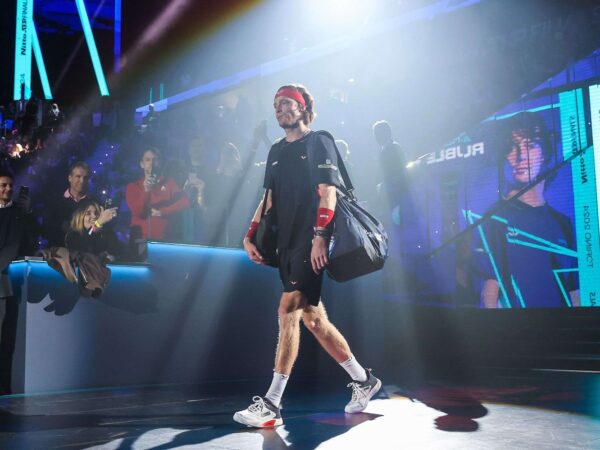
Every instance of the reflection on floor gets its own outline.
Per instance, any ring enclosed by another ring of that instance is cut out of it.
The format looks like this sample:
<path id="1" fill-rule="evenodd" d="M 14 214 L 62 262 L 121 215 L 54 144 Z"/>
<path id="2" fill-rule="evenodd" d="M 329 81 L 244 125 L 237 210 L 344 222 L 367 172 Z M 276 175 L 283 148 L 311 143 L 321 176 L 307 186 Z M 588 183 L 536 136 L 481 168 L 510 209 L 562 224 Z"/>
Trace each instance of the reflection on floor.
<path id="1" fill-rule="evenodd" d="M 347 415 L 342 412 L 349 393 L 342 390 L 304 389 L 302 385 L 287 394 L 283 412 L 284 425 L 276 429 L 254 430 L 240 427 L 230 419 L 234 410 L 245 408 L 254 392 L 241 385 L 214 385 L 191 389 L 182 387 L 124 388 L 30 396 L 0 397 L 0 448 L 5 449 L 167 449 L 355 449 L 600 449 L 600 376 L 589 374 L 564 374 L 531 372 L 493 377 L 470 385 L 429 382 L 403 389 L 389 383 L 363 414 Z"/>

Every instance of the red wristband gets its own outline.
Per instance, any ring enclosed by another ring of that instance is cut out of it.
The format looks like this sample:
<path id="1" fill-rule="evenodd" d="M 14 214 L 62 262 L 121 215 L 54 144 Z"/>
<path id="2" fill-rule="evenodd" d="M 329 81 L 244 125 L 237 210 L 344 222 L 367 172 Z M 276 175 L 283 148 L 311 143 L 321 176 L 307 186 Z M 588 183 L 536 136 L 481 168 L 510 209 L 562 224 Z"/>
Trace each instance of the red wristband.
<path id="1" fill-rule="evenodd" d="M 246 234 L 246 237 L 250 239 L 254 236 L 257 230 L 259 223 L 254 221 L 250 223 L 250 225 L 248 230 Z"/>
<path id="2" fill-rule="evenodd" d="M 318 208 L 317 215 L 316 225 L 314 225 L 318 228 L 324 228 L 328 226 L 332 220 L 334 216 L 334 211 L 326 208 Z"/>

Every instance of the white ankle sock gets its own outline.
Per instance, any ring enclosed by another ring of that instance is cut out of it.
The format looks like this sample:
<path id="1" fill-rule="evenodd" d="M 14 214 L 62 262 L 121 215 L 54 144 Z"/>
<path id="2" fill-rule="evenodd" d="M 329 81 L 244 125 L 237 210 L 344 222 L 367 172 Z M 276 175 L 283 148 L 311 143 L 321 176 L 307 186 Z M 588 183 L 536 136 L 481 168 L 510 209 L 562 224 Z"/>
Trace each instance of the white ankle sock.
<path id="1" fill-rule="evenodd" d="M 273 379 L 268 391 L 265 395 L 265 398 L 269 400 L 272 404 L 278 407 L 280 406 L 282 396 L 289 378 L 289 375 L 279 374 L 281 373 L 274 372 Z"/>
<path id="2" fill-rule="evenodd" d="M 366 371 L 357 361 L 352 355 L 348 360 L 339 363 L 342 368 L 349 374 L 353 381 L 363 382 L 367 380 L 367 376 Z"/>

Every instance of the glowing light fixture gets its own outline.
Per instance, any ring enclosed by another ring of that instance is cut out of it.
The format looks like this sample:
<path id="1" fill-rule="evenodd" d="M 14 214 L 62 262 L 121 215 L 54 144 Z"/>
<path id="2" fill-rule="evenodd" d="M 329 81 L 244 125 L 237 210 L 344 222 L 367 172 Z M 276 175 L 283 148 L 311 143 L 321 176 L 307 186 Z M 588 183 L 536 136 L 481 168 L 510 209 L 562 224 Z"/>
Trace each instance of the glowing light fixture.
<path id="1" fill-rule="evenodd" d="M 33 50 L 41 81 L 45 99 L 49 100 L 53 98 L 43 58 L 41 49 L 38 38 L 37 33 L 34 26 L 31 26 L 31 33 Z"/>
<path id="2" fill-rule="evenodd" d="M 158 101 L 154 102 L 155 111 L 163 111 L 176 104 L 204 95 L 211 95 L 238 85 L 250 79 L 266 77 L 305 64 L 310 61 L 332 54 L 349 47 L 360 41 L 400 28 L 410 23 L 427 20 L 428 21 L 437 16 L 449 13 L 478 4 L 483 0 L 440 0 L 432 4 L 418 9 L 413 12 L 384 20 L 364 27 L 354 26 L 352 32 L 324 41 L 314 46 L 280 58 L 275 59 L 216 80 L 200 85 Z M 356 14 L 351 10 L 350 3 L 358 11 L 364 12 L 365 8 L 374 8 L 369 2 L 356 0 L 330 0 L 331 5 L 343 3 L 345 12 L 340 12 L 340 19 L 347 14 Z M 153 24 L 142 39 L 140 45 L 152 40 L 157 33 L 156 29 L 162 30 L 164 22 L 168 22 L 171 12 L 166 10 L 161 16 L 160 22 Z M 137 107 L 135 112 L 144 113 L 149 111 L 148 104 Z M 169 4 L 168 10 L 178 7 L 177 2 L 184 3 L 188 0 L 175 0 Z M 314 0 L 320 12 L 323 5 L 322 1 L 318 3 Z M 329 10 L 334 12 L 334 6 L 328 6 Z M 323 18 L 330 15 L 323 14 Z"/>
<path id="3" fill-rule="evenodd" d="M 321 12 L 318 16 L 330 23 L 336 23 L 343 26 L 354 27 L 360 23 L 364 23 L 373 12 L 376 6 L 376 2 L 370 2 L 362 0 L 320 0 L 316 2 Z"/>
<path id="4" fill-rule="evenodd" d="M 113 50 L 114 54 L 114 72 L 120 72 L 121 66 L 121 33 L 122 29 L 121 16 L 122 5 L 121 0 L 115 0 L 114 19 L 114 46 Z"/>
<path id="5" fill-rule="evenodd" d="M 83 31 L 90 54 L 94 70 L 100 90 L 102 96 L 109 96 L 109 91 L 103 71 L 90 23 L 86 8 L 83 0 L 75 0 L 82 25 Z"/>
<path id="6" fill-rule="evenodd" d="M 32 35 L 31 30 L 33 27 L 33 0 L 18 0 L 16 7 L 17 11 L 16 18 L 15 53 L 14 78 L 14 100 L 20 100 L 22 95 L 25 100 L 31 98 L 31 69 L 32 61 L 31 57 L 32 47 Z"/>

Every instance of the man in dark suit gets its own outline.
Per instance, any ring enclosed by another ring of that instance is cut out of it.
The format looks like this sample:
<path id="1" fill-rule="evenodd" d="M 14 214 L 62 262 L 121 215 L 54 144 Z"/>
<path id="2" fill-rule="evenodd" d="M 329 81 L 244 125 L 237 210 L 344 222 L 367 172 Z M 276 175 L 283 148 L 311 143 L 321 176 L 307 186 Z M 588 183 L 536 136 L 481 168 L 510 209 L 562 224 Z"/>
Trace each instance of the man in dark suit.
<path id="1" fill-rule="evenodd" d="M 0 169 L 0 395 L 10 393 L 10 384 L 16 329 L 18 306 L 16 302 L 8 272 L 9 264 L 19 255 L 32 255 L 35 245 L 35 221 L 31 212 L 31 201 L 26 188 L 22 188 L 17 199 L 13 201 L 13 175 Z"/>

